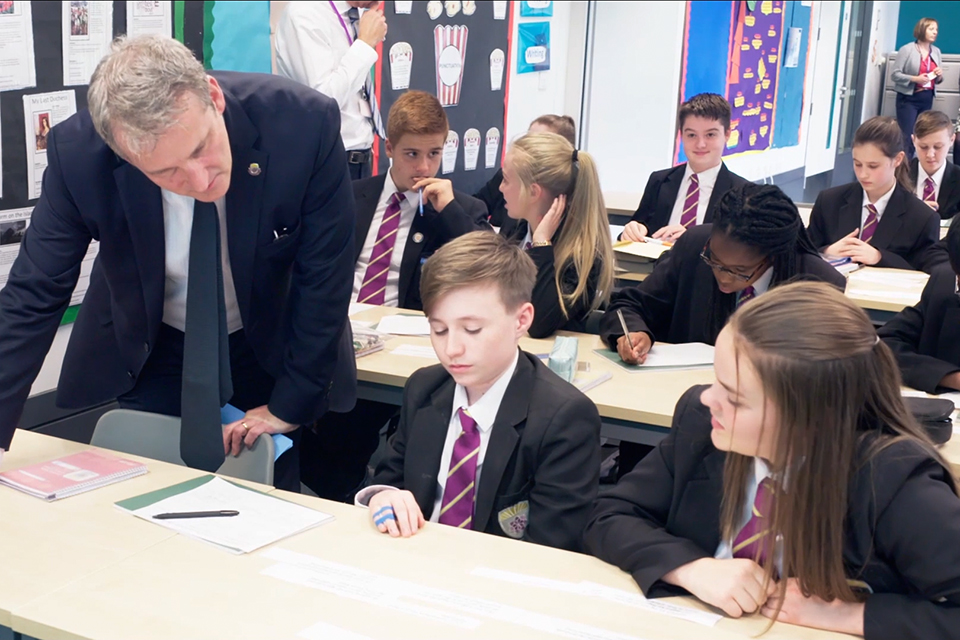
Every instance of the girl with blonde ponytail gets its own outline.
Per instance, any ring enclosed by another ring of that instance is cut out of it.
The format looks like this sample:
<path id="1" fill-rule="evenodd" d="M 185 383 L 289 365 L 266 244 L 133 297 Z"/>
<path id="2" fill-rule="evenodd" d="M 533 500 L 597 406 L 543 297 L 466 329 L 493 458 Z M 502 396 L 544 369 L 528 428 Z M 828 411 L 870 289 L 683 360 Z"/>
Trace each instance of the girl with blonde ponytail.
<path id="1" fill-rule="evenodd" d="M 546 337 L 561 329 L 583 331 L 588 312 L 598 308 L 608 298 L 613 285 L 614 261 L 608 220 L 595 163 L 589 153 L 577 151 L 567 139 L 555 133 L 529 133 L 514 141 L 503 160 L 503 179 L 501 186 L 509 217 L 500 229 L 501 234 L 517 242 L 527 250 L 538 270 L 532 301 L 536 310 L 534 322 L 528 331 L 532 337 Z"/>

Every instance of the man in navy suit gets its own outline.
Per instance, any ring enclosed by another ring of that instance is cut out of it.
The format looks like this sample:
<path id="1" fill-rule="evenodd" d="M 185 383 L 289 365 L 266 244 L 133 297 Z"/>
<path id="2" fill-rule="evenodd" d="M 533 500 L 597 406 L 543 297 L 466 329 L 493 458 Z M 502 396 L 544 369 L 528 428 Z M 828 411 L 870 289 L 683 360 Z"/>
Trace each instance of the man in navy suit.
<path id="1" fill-rule="evenodd" d="M 244 418 L 223 428 L 223 448 L 235 454 L 262 434 L 287 433 L 297 442 L 299 425 L 313 421 L 340 398 L 329 394 L 342 347 L 353 274 L 354 208 L 336 102 L 294 82 L 269 75 L 217 72 L 208 75 L 186 47 L 167 37 L 143 37 L 118 41 L 98 67 L 90 84 L 89 107 L 50 131 L 42 193 L 5 288 L 0 292 L 0 452 L 9 447 L 32 382 L 39 370 L 80 273 L 81 260 L 91 240 L 100 240 L 100 251 L 67 350 L 58 387 L 58 405 L 79 408 L 116 398 L 125 407 L 180 416 L 185 324 L 189 324 L 187 278 L 195 206 L 217 219 L 220 242 L 213 258 L 222 297 L 220 308 L 222 347 L 229 332 L 229 367 L 234 391 L 229 401 L 246 412 Z M 276 485 L 298 489 L 297 451 L 278 460 Z M 348 372 L 340 395 L 356 393 Z"/>

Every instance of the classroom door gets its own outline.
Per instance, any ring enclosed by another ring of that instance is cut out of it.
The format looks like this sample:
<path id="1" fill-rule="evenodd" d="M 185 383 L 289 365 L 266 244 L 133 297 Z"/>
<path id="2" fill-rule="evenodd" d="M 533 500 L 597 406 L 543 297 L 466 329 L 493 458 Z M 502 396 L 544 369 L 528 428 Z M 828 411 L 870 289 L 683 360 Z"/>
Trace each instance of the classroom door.
<path id="1" fill-rule="evenodd" d="M 847 59 L 846 55 L 851 11 L 851 2 L 824 1 L 814 3 L 814 7 L 817 38 L 815 51 L 813 88 L 811 99 L 810 126 L 808 132 L 804 176 L 808 177 L 834 169 L 842 102 L 845 98 L 844 82 Z"/>

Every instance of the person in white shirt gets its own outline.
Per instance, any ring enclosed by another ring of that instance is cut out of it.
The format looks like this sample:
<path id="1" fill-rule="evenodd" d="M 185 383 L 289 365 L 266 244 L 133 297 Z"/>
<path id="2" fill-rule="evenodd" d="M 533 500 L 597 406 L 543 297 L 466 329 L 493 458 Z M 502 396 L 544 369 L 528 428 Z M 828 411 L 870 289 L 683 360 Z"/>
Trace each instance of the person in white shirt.
<path id="1" fill-rule="evenodd" d="M 926 204 L 937 212 L 942 220 L 950 220 L 960 211 L 960 171 L 955 164 L 947 160 L 947 155 L 956 138 L 953 123 L 947 115 L 939 111 L 930 110 L 920 114 L 916 121 L 912 138 L 916 151 L 916 156 L 910 163 L 910 175 L 915 185 L 915 194 Z"/>
<path id="2" fill-rule="evenodd" d="M 311 87 L 338 102 L 341 113 L 341 132 L 352 180 L 368 177 L 372 174 L 372 148 L 375 136 L 386 138 L 375 97 L 371 71 L 378 58 L 376 48 L 387 34 L 387 23 L 378 1 L 328 1 L 324 2 L 291 2 L 281 18 L 275 41 L 277 73 Z"/>

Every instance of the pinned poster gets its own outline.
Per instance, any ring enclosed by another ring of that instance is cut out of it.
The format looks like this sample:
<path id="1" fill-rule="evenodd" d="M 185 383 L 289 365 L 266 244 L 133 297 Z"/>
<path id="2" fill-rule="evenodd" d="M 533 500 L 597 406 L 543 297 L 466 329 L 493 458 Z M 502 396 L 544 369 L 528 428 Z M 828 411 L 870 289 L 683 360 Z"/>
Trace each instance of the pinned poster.
<path id="1" fill-rule="evenodd" d="M 47 153 L 48 135 L 53 127 L 76 113 L 76 95 L 74 89 L 54 92 L 22 96 L 23 103 L 28 180 L 28 199 L 40 198 L 43 174 L 47 166 Z"/>
<path id="2" fill-rule="evenodd" d="M 3 36 L 0 46 L 0 91 L 14 90 L 36 86 L 36 73 L 31 2 L 0 2 L 0 26 Z"/>
<path id="3" fill-rule="evenodd" d="M 492 127 L 487 130 L 485 140 L 485 168 L 489 169 L 496 167 L 496 163 L 501 136 L 500 132 L 497 128 Z"/>
<path id="4" fill-rule="evenodd" d="M 173 32 L 173 11 L 172 2 L 159 0 L 149 1 L 141 1 L 127 0 L 126 7 L 127 37 L 133 37 L 144 35 L 159 35 L 170 36 Z"/>
<path id="5" fill-rule="evenodd" d="M 505 20 L 508 6 L 508 1 L 493 0 L 493 4 L 494 20 Z"/>
<path id="6" fill-rule="evenodd" d="M 491 91 L 497 91 L 501 90 L 503 81 L 503 74 L 505 63 L 505 55 L 502 49 L 497 48 L 492 51 L 490 55 L 490 73 Z"/>
<path id="7" fill-rule="evenodd" d="M 92 73 L 103 56 L 109 53 L 112 36 L 113 2 L 96 2 L 88 0 L 70 0 L 62 2 L 62 56 L 63 86 L 85 85 L 89 84 Z"/>
<path id="8" fill-rule="evenodd" d="M 459 0 L 449 0 L 444 2 L 444 5 L 447 17 L 451 18 L 456 16 L 461 10 L 462 4 Z"/>
<path id="9" fill-rule="evenodd" d="M 402 90 L 409 89 L 413 56 L 413 50 L 410 44 L 406 42 L 397 42 L 390 47 L 389 54 L 391 77 L 391 85 L 393 90 Z"/>
<path id="10" fill-rule="evenodd" d="M 519 47 L 519 53 L 517 63 L 517 73 L 526 73 L 550 70 L 550 22 L 544 21 L 542 22 L 523 23 L 518 25 Z"/>
<path id="11" fill-rule="evenodd" d="M 434 36 L 436 67 L 437 96 L 442 106 L 447 107 L 455 106 L 459 103 L 468 35 L 468 28 L 462 25 L 456 26 L 447 25 L 434 27 Z"/>
<path id="12" fill-rule="evenodd" d="M 456 164 L 459 146 L 459 135 L 451 129 L 448 133 L 442 152 L 442 174 L 448 174 L 454 172 Z"/>
<path id="13" fill-rule="evenodd" d="M 427 2 L 426 9 L 429 16 L 432 20 L 436 20 L 442 15 L 444 7 L 443 8 L 443 3 L 437 0 L 432 0 Z"/>
<path id="14" fill-rule="evenodd" d="M 476 10 L 476 1 L 472 0 L 464 0 L 462 3 L 462 8 L 464 15 L 469 16 L 473 15 Z"/>
<path id="15" fill-rule="evenodd" d="M 478 129 L 471 128 L 465 131 L 463 139 L 463 143 L 465 155 L 465 171 L 472 171 L 476 169 L 481 142 L 481 135 Z"/>
<path id="16" fill-rule="evenodd" d="M 394 4 L 396 14 L 411 14 L 413 2 L 411 1 L 395 1 Z"/>
<path id="17" fill-rule="evenodd" d="M 553 1 L 522 1 L 520 8 L 520 13 L 521 17 L 549 17 L 553 15 Z"/>

